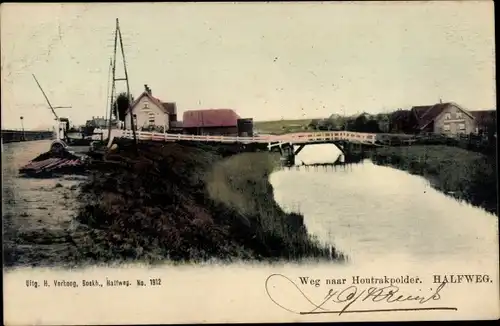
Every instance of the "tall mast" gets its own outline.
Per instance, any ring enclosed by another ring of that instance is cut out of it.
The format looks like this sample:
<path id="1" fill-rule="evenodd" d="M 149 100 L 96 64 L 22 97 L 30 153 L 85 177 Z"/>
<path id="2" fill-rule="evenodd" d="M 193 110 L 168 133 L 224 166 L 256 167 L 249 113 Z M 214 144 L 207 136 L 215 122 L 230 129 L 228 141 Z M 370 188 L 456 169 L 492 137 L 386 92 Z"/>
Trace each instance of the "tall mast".
<path id="1" fill-rule="evenodd" d="M 133 114 L 131 108 L 132 100 L 129 85 L 128 75 L 124 50 L 122 38 L 121 31 L 119 27 L 119 21 L 117 17 L 116 21 L 117 29 L 120 42 L 120 45 L 121 49 L 124 68 L 125 79 L 127 87 L 127 94 L 129 101 L 129 105 L 128 110 L 130 117 L 130 121 L 133 134 L 134 142 L 138 143 L 137 142 L 137 139 L 135 130 L 134 119 Z"/>
<path id="2" fill-rule="evenodd" d="M 113 108 L 113 104 L 114 96 L 116 89 L 115 85 L 117 81 L 125 81 L 127 88 L 127 95 L 129 102 L 128 112 L 130 115 L 131 128 L 133 133 L 134 142 L 138 143 L 137 142 L 136 134 L 133 115 L 131 109 L 131 97 L 127 70 L 124 50 L 122 38 L 118 18 L 116 20 L 116 25 L 114 43 L 114 48 L 112 68 L 112 88 L 110 100 L 110 121 L 112 116 Z M 122 58 L 124 66 L 124 70 L 125 78 L 116 78 L 116 66 L 117 44 L 118 38 L 119 38 L 121 50 Z M 108 130 L 108 140 L 111 135 L 111 124 Z"/>
<path id="3" fill-rule="evenodd" d="M 111 137 L 111 122 L 113 111 L 113 103 L 115 91 L 115 83 L 116 57 L 117 37 L 117 29 L 115 30 L 114 45 L 114 50 L 112 62 L 112 88 L 110 98 L 109 122 L 110 121 L 108 128 L 108 139 L 112 138 Z"/>

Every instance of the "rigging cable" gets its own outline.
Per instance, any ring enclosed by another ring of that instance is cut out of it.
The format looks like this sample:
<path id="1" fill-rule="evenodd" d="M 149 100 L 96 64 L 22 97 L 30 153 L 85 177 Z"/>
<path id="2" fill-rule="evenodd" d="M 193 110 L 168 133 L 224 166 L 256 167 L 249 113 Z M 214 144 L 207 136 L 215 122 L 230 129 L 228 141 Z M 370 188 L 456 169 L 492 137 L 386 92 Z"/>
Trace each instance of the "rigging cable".
<path id="1" fill-rule="evenodd" d="M 105 120 L 108 119 L 108 106 L 110 87 L 110 83 L 111 71 L 113 63 L 112 62 L 112 58 L 110 58 L 110 63 L 108 71 L 107 91 L 106 102 L 106 109 Z M 109 119 L 108 123 L 110 124 L 111 122 Z"/>

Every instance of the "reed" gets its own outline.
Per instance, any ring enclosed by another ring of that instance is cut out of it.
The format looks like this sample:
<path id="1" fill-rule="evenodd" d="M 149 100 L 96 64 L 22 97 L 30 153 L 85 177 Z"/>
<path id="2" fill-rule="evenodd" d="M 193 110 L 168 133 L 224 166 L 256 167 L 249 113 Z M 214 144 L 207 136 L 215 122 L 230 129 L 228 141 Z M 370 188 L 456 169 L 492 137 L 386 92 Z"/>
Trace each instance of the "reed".
<path id="1" fill-rule="evenodd" d="M 121 144 L 115 153 L 108 155 L 107 159 L 127 164 L 117 164 L 115 169 L 98 169 L 83 188 L 83 203 L 77 221 L 92 229 L 84 242 L 80 241 L 81 250 L 94 260 L 100 261 L 137 259 L 151 262 L 169 260 L 181 262 L 206 261 L 214 258 L 227 261 L 242 260 L 299 260 L 307 258 L 330 259 L 341 259 L 341 254 L 332 255 L 331 247 L 324 246 L 308 234 L 301 215 L 284 213 L 273 199 L 273 190 L 267 178 L 276 164 L 276 157 L 266 153 L 242 153 L 230 146 L 171 144 L 140 144 L 137 155 L 127 144 Z"/>
<path id="2" fill-rule="evenodd" d="M 423 176 L 430 180 L 433 187 L 458 199 L 464 200 L 491 213 L 497 214 L 497 176 L 496 157 L 479 153 L 456 147 L 440 145 L 415 145 L 403 147 L 389 147 L 379 148 L 371 154 L 371 158 L 374 163 L 381 165 L 388 165 L 414 174 Z"/>

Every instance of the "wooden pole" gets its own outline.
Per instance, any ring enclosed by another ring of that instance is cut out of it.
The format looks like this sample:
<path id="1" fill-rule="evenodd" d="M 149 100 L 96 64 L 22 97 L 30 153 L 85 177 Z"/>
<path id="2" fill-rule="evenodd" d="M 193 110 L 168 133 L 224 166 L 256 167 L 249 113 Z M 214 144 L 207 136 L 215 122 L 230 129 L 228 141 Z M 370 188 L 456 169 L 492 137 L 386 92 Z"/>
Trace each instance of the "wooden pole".
<path id="1" fill-rule="evenodd" d="M 128 111 L 130 115 L 131 126 L 133 134 L 134 142 L 137 143 L 137 139 L 133 116 L 131 108 L 132 100 L 130 92 L 129 82 L 128 79 L 128 75 L 124 50 L 121 32 L 119 26 L 119 21 L 117 17 L 116 22 L 116 24 L 119 37 L 122 55 L 123 60 L 125 77 L 126 81 L 127 89 L 127 94 L 129 101 L 129 106 Z"/>
<path id="2" fill-rule="evenodd" d="M 116 62 L 116 58 L 117 38 L 117 29 L 115 29 L 114 48 L 113 60 L 112 65 L 112 88 L 110 98 L 110 105 L 109 120 L 111 121 L 112 116 L 113 112 L 113 105 L 115 90 L 115 80 Z M 108 132 L 108 141 L 111 137 L 111 123 L 109 123 Z M 117 121 L 118 119 L 118 114 L 117 116 Z"/>
<path id="3" fill-rule="evenodd" d="M 24 117 L 22 115 L 20 118 L 22 130 L 22 136 L 21 140 L 23 141 L 26 140 L 25 137 L 25 133 L 23 121 Z"/>

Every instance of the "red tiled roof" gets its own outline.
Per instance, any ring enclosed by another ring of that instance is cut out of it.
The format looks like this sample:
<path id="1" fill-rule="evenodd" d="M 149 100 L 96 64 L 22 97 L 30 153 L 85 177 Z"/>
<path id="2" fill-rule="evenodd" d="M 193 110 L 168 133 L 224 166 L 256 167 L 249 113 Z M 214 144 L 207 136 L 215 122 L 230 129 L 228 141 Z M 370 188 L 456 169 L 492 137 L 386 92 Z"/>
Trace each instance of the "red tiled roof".
<path id="1" fill-rule="evenodd" d="M 237 120 L 240 119 L 239 115 L 231 109 L 207 109 L 203 110 L 189 110 L 184 112 L 183 117 L 183 128 L 208 127 L 232 127 L 237 126 Z"/>

